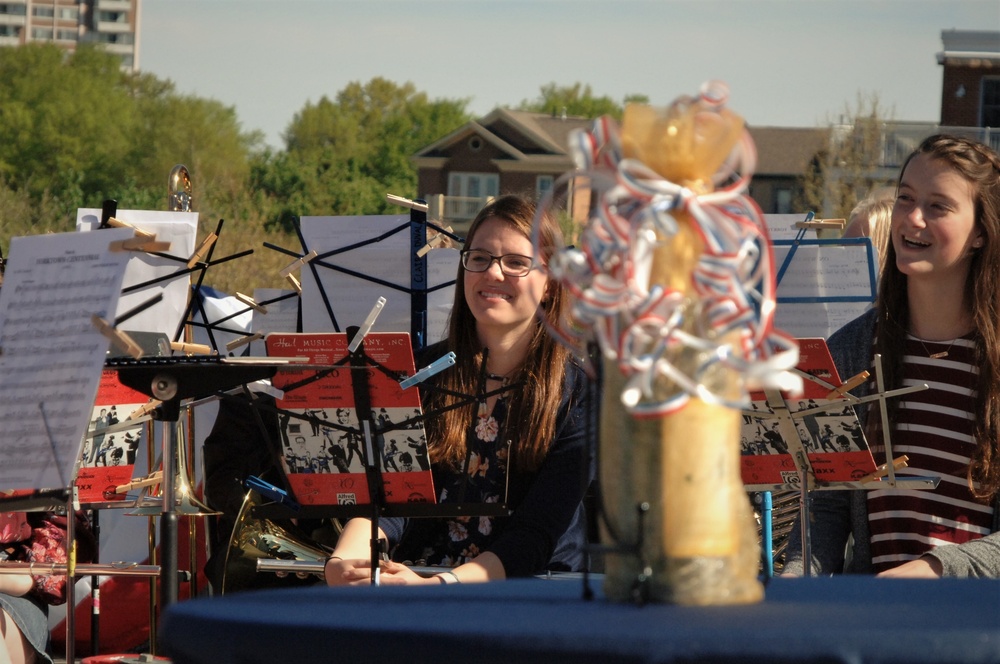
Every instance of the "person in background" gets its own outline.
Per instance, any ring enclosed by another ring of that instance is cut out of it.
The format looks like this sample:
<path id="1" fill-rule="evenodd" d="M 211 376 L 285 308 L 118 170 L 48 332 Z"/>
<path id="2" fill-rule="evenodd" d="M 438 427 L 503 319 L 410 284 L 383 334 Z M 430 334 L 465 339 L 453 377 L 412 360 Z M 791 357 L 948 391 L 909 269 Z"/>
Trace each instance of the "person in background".
<path id="1" fill-rule="evenodd" d="M 49 635 L 47 606 L 66 603 L 66 575 L 33 574 L 29 572 L 22 573 L 0 573 L 0 661 L 15 664 L 31 664 L 37 662 L 53 662 L 47 651 Z M 12 562 L 45 563 L 66 563 L 66 517 L 53 512 L 2 512 L 0 516 L 0 560 Z M 77 513 L 74 530 L 77 547 L 77 563 L 91 562 L 97 547 L 89 522 L 81 513 Z"/>
<path id="2" fill-rule="evenodd" d="M 453 350 L 458 363 L 427 381 L 441 390 L 422 388 L 429 450 L 439 503 L 506 503 L 511 516 L 466 516 L 459 518 L 380 519 L 380 536 L 388 540 L 392 559 L 381 567 L 382 584 L 433 584 L 488 581 L 537 574 L 547 570 L 579 571 L 585 564 L 586 521 L 581 501 L 595 473 L 591 456 L 592 414 L 599 403 L 593 386 L 566 348 L 547 333 L 543 319 L 557 321 L 567 304 L 561 285 L 547 275 L 546 264 L 560 233 L 554 219 L 544 217 L 540 232 L 541 255 L 535 254 L 530 237 L 536 206 L 523 198 L 504 195 L 482 209 L 472 223 L 461 256 L 447 341 L 431 346 L 424 355 L 431 361 Z M 359 517 L 348 522 L 324 568 L 328 585 L 369 584 L 371 575 L 371 521 Z M 418 575 L 405 563 L 440 567 L 443 572 L 431 577 Z M 440 411 L 457 403 L 463 395 L 486 395 L 476 403 Z M 476 389 L 485 375 L 485 393 Z"/>
<path id="3" fill-rule="evenodd" d="M 816 574 L 867 573 L 898 577 L 1000 577 L 1000 276 L 1000 157 L 988 147 L 959 137 L 938 135 L 927 138 L 904 163 L 898 182 L 886 260 L 875 308 L 832 335 L 828 345 L 842 377 L 872 369 L 874 353 L 881 355 L 886 390 L 927 383 L 931 388 L 888 400 L 892 454 L 910 457 L 906 474 L 941 478 L 936 490 L 891 490 L 815 491 L 811 493 L 811 568 Z M 886 461 L 879 408 L 856 408 L 878 464 Z M 785 574 L 803 573 L 801 534 L 796 528 L 789 537 Z M 857 397 L 875 391 L 871 381 L 855 391 Z M 846 547 L 851 535 L 854 542 L 847 556 Z"/>
<path id="4" fill-rule="evenodd" d="M 884 188 L 874 192 L 856 205 L 851 213 L 843 234 L 843 238 L 867 237 L 871 239 L 878 263 L 877 276 L 880 276 L 885 265 L 890 235 L 890 227 L 892 211 L 894 204 L 894 192 L 890 189 Z"/>

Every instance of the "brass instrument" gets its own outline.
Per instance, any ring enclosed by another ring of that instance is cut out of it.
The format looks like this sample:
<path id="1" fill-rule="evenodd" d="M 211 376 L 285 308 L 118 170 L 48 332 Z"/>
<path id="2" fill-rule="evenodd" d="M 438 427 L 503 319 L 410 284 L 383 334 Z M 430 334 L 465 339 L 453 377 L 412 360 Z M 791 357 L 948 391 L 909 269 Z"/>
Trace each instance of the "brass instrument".
<path id="1" fill-rule="evenodd" d="M 324 564 L 331 551 L 301 534 L 297 534 L 270 521 L 252 517 L 252 508 L 262 503 L 257 492 L 251 491 L 246 494 L 230 538 L 225 558 L 221 588 L 222 594 L 260 588 L 315 584 L 322 577 Z M 284 578 L 278 576 L 257 574 L 261 562 L 313 564 L 307 568 L 287 566 L 282 570 L 272 568 L 268 571 L 285 571 L 297 573 Z M 299 572 L 319 575 L 305 578 L 298 577 Z"/>
<path id="2" fill-rule="evenodd" d="M 261 497 L 253 490 L 246 494 L 230 538 L 225 559 L 221 587 L 222 594 L 254 589 L 314 584 L 323 579 L 326 559 L 331 553 L 330 549 L 309 539 L 304 535 L 265 519 L 255 519 L 252 514 L 252 509 L 261 503 Z M 426 578 L 442 572 L 445 568 L 440 567 L 407 565 L 414 572 Z M 338 522 L 333 523 L 339 536 L 340 528 Z"/>
<path id="3" fill-rule="evenodd" d="M 193 203 L 193 186 L 187 169 L 183 164 L 178 164 L 173 167 L 168 179 L 168 210 L 173 211 L 188 212 L 192 211 Z"/>
<path id="4" fill-rule="evenodd" d="M 179 443 L 176 450 L 176 457 L 173 465 L 174 477 L 173 487 L 174 511 L 182 516 L 207 516 L 221 514 L 210 508 L 198 498 L 190 479 L 190 467 L 182 420 L 173 424 L 176 428 Z M 141 494 L 136 500 L 134 509 L 124 513 L 128 516 L 158 516 L 166 510 L 163 501 L 163 484 L 159 483 L 143 487 Z M 159 488 L 156 495 L 150 490 Z"/>

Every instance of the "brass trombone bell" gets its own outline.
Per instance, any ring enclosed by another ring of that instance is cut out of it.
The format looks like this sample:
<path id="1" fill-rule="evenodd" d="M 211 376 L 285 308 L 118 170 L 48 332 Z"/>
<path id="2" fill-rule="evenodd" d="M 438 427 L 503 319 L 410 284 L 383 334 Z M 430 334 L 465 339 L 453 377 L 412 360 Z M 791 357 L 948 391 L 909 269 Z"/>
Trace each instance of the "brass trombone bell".
<path id="1" fill-rule="evenodd" d="M 186 166 L 179 164 L 173 167 L 168 179 L 168 210 L 173 211 L 189 212 L 192 211 L 193 201 L 193 186 Z"/>

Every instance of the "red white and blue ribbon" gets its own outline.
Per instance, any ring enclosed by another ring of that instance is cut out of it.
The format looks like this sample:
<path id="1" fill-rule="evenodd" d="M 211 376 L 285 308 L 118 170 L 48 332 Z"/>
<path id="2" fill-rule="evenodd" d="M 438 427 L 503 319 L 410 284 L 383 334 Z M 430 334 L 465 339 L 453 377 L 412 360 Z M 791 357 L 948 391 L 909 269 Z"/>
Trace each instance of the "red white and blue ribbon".
<path id="1" fill-rule="evenodd" d="M 620 398 L 627 410 L 637 417 L 661 417 L 683 408 L 693 396 L 708 402 L 739 408 L 746 406 L 746 390 L 773 387 L 794 392 L 801 390 L 801 379 L 792 372 L 799 358 L 797 341 L 774 327 L 776 279 L 769 237 L 759 208 L 745 193 L 756 164 L 756 149 L 746 130 L 729 158 L 712 178 L 717 190 L 703 195 L 665 179 L 637 159 L 624 158 L 615 121 L 605 117 L 597 120 L 590 131 L 574 131 L 569 144 L 579 170 L 563 176 L 554 188 L 589 189 L 593 202 L 591 215 L 580 233 L 578 247 L 559 249 L 549 260 L 550 275 L 564 284 L 572 303 L 570 319 L 549 330 L 579 352 L 591 338 L 597 341 L 605 358 L 616 363 L 626 382 Z M 677 236 L 679 212 L 686 216 L 705 246 L 691 277 L 691 290 L 682 292 L 649 282 L 655 248 Z M 712 391 L 710 385 L 733 385 L 732 381 L 716 379 L 719 373 L 736 372 L 745 390 L 738 399 Z M 704 90 L 702 100 L 720 109 L 727 94 L 709 99 L 704 95 L 720 89 L 717 85 Z M 551 195 L 538 208 L 543 215 L 551 204 Z"/>

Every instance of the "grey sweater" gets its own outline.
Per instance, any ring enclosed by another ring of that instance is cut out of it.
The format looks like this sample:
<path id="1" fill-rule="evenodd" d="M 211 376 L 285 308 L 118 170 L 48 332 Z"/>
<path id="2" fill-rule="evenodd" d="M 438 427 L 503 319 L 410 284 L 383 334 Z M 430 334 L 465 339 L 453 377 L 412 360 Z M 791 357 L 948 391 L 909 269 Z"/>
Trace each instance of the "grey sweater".
<path id="1" fill-rule="evenodd" d="M 871 574 L 872 568 L 866 490 L 827 490 L 810 492 L 811 536 L 811 572 L 817 575 L 829 575 L 839 573 Z M 994 500 L 992 534 L 960 545 L 942 545 L 927 553 L 941 561 L 945 577 L 1000 578 L 1000 496 Z M 877 314 L 872 310 L 849 323 L 832 335 L 827 343 L 841 378 L 851 377 L 870 368 L 872 342 Z M 801 532 L 797 526 L 790 532 L 784 568 L 785 573 L 803 574 Z M 867 385 L 862 385 L 851 392 L 860 397 L 867 395 Z M 864 421 L 866 406 L 856 407 L 860 419 Z"/>

